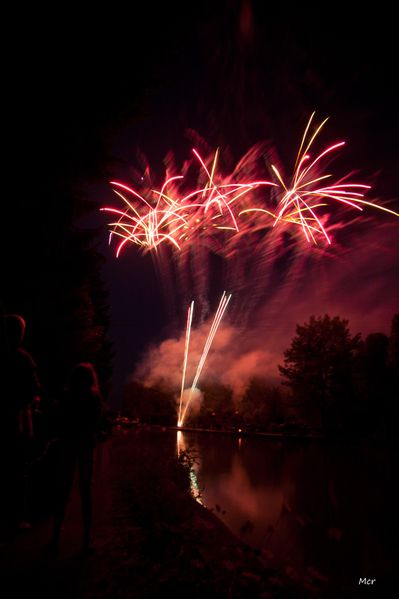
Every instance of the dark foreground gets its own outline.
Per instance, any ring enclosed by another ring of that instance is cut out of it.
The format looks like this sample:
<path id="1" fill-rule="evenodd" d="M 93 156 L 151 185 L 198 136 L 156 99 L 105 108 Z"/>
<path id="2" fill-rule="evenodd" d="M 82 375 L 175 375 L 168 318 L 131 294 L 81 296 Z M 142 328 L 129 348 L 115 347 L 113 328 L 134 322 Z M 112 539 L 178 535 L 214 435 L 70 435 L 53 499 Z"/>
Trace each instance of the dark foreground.
<path id="1" fill-rule="evenodd" d="M 291 571 L 272 571 L 267 556 L 244 545 L 234 537 L 216 517 L 197 503 L 188 492 L 187 470 L 165 454 L 161 456 L 139 431 L 119 431 L 106 443 L 99 446 L 95 471 L 94 494 L 94 530 L 93 539 L 96 551 L 93 556 L 84 558 L 79 554 L 81 527 L 78 495 L 75 489 L 68 508 L 59 558 L 50 559 L 41 557 L 41 548 L 49 538 L 50 520 L 39 522 L 29 531 L 19 533 L 14 543 L 2 546 L 0 552 L 2 571 L 2 597 L 37 596 L 41 598 L 121 598 L 160 597 L 171 593 L 175 597 L 253 597 L 337 597 L 343 595 L 314 572 L 299 581 Z M 369 589 L 353 589 L 344 596 L 357 596 Z"/>

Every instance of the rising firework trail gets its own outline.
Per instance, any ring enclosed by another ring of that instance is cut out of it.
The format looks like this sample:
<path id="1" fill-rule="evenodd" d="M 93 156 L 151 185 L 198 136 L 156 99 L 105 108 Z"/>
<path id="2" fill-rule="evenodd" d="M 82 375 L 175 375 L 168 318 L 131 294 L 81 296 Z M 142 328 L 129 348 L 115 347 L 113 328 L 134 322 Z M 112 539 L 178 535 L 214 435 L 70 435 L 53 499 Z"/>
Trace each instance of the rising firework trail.
<path id="1" fill-rule="evenodd" d="M 183 394 L 184 390 L 186 373 L 188 356 L 189 345 L 191 329 L 192 320 L 194 307 L 194 301 L 192 301 L 188 309 L 186 332 L 185 345 L 183 365 L 182 376 L 181 391 L 180 396 L 178 418 L 178 423 L 181 418 Z"/>
<path id="2" fill-rule="evenodd" d="M 226 292 L 223 292 L 221 299 L 204 346 L 190 390 L 188 397 L 183 410 L 181 410 L 182 404 L 182 398 L 184 386 L 184 383 L 182 379 L 182 389 L 180 401 L 178 420 L 177 427 L 183 427 L 185 417 L 192 398 L 193 392 L 199 380 L 203 368 L 214 338 L 229 302 L 231 298 L 231 294 L 226 297 Z M 192 318 L 192 312 L 189 307 L 188 320 Z M 185 377 L 185 368 L 183 368 L 183 380 Z M 186 333 L 186 347 L 188 347 L 187 342 L 187 330 Z M 186 365 L 186 356 L 184 361 Z"/>

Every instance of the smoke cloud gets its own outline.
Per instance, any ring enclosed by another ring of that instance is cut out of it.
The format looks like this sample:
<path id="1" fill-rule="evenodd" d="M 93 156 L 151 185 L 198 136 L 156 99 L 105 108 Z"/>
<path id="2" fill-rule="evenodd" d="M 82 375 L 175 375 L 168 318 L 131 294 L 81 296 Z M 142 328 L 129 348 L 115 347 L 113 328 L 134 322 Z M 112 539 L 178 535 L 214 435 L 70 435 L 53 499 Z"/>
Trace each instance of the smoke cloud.
<path id="1" fill-rule="evenodd" d="M 257 376 L 276 381 L 278 374 L 275 356 L 265 349 L 251 347 L 253 342 L 240 329 L 221 323 L 209 353 L 199 381 L 199 388 L 202 382 L 216 382 L 232 387 L 235 398 L 241 397 L 247 386 L 250 378 Z M 147 386 L 160 385 L 180 392 L 185 341 L 185 332 L 180 337 L 163 341 L 159 346 L 150 348 L 134 372 L 134 377 L 142 382 Z M 190 388 L 211 326 L 211 320 L 197 328 L 193 328 L 191 334 L 185 388 Z"/>

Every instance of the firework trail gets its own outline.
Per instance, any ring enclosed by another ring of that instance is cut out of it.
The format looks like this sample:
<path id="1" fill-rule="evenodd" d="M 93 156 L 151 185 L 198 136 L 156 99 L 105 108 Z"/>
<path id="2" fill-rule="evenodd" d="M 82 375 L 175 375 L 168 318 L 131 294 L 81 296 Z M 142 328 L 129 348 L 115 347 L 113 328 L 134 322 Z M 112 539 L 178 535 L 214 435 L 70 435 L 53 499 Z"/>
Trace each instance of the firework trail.
<path id="1" fill-rule="evenodd" d="M 188 310 L 186 330 L 185 346 L 182 376 L 181 391 L 180 396 L 178 417 L 178 421 L 180 421 L 182 409 L 182 404 L 186 373 L 189 345 L 193 313 L 194 305 L 194 301 L 192 301 L 190 305 Z"/>
<path id="2" fill-rule="evenodd" d="M 222 318 L 231 298 L 231 293 L 228 297 L 225 292 L 223 292 L 221 299 L 204 346 L 190 390 L 184 409 L 182 411 L 182 398 L 184 387 L 188 348 L 189 327 L 187 324 L 186 341 L 186 345 L 184 363 L 182 379 L 182 383 L 177 427 L 183 427 L 185 417 L 190 404 L 193 392 L 199 380 L 203 368 L 214 338 L 216 334 Z M 189 308 L 188 319 L 188 323 L 190 320 L 190 328 L 191 324 L 193 302 Z"/>

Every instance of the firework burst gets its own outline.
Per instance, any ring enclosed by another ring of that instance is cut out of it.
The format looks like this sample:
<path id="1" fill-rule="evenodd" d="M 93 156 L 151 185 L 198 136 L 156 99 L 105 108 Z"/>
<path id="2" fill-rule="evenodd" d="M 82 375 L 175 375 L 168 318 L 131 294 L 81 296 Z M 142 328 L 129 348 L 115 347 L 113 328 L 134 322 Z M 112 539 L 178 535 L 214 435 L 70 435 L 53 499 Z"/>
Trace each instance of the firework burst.
<path id="1" fill-rule="evenodd" d="M 369 185 L 351 182 L 325 184 L 333 175 L 321 172 L 322 163 L 334 152 L 345 145 L 344 141 L 338 142 L 329 146 L 312 159 L 310 149 L 326 123 L 328 118 L 315 127 L 314 133 L 310 133 L 310 128 L 315 115 L 314 111 L 306 126 L 295 162 L 293 174 L 289 183 L 285 180 L 276 166 L 272 164 L 271 167 L 280 186 L 280 198 L 275 211 L 262 208 L 251 208 L 241 211 L 240 215 L 252 212 L 260 212 L 274 219 L 274 227 L 282 221 L 300 226 L 307 241 L 317 244 L 317 240 L 320 236 L 330 245 L 331 239 L 324 224 L 329 216 L 325 209 L 330 207 L 332 201 L 339 204 L 362 212 L 364 206 L 373 207 L 399 217 L 396 212 L 378 204 L 363 200 L 366 191 L 370 189 Z"/>
<path id="2" fill-rule="evenodd" d="M 166 178 L 160 190 L 150 188 L 141 193 L 123 183 L 112 181 L 113 190 L 125 205 L 124 209 L 109 207 L 100 209 L 116 216 L 116 221 L 108 223 L 111 228 L 110 241 L 114 235 L 120 239 L 116 249 L 117 258 L 127 243 L 133 243 L 145 251 L 156 250 L 160 244 L 169 244 L 179 251 L 184 243 L 190 241 L 200 242 L 213 236 L 215 232 L 226 231 L 234 234 L 240 230 L 236 210 L 240 208 L 239 202 L 246 195 L 261 186 L 276 186 L 274 182 L 258 180 L 247 182 L 241 180 L 236 181 L 232 175 L 224 179 L 217 171 L 219 155 L 218 149 L 210 161 L 203 159 L 197 150 L 193 148 L 193 153 L 201 168 L 199 179 L 201 185 L 187 193 L 182 190 L 184 175 L 178 175 Z"/>
<path id="3" fill-rule="evenodd" d="M 250 232 L 284 223 L 299 226 L 306 240 L 315 244 L 321 239 L 331 245 L 331 239 L 326 226 L 333 204 L 361 212 L 366 207 L 372 207 L 396 216 L 399 214 L 383 206 L 363 199 L 371 186 L 356 182 L 345 182 L 346 177 L 337 182 L 332 182 L 332 175 L 323 171 L 326 161 L 345 145 L 344 141 L 336 142 L 312 157 L 311 150 L 328 119 L 324 120 L 311 131 L 315 116 L 313 112 L 308 122 L 302 138 L 291 178 L 286 179 L 275 165 L 270 165 L 276 181 L 243 179 L 244 169 L 236 168 L 231 175 L 224 177 L 218 172 L 219 150 L 205 160 L 197 150 L 193 149 L 196 163 L 200 168 L 197 187 L 189 191 L 183 187 L 187 184 L 183 175 L 167 176 L 160 189 L 149 188 L 140 193 L 131 187 L 116 181 L 111 182 L 114 191 L 124 204 L 124 209 L 109 207 L 101 209 L 116 216 L 116 220 L 108 224 L 111 228 L 110 241 L 114 235 L 120 239 L 115 252 L 118 257 L 127 244 L 135 244 L 145 251 L 156 250 L 162 244 L 168 244 L 179 252 L 186 244 L 208 242 L 224 232 L 237 241 Z M 259 207 L 255 192 L 266 187 L 279 189 L 277 204 L 267 195 L 264 207 Z M 260 212 L 263 218 L 250 221 L 241 216 Z"/>
<path id="4" fill-rule="evenodd" d="M 182 176 L 177 176 L 166 179 L 160 191 L 151 190 L 153 197 L 148 199 L 133 189 L 119 182 L 114 181 L 110 183 L 115 187 L 114 191 L 122 200 L 126 206 L 125 210 L 107 207 L 101 210 L 114 214 L 118 217 L 117 221 L 109 223 L 111 229 L 110 242 L 113 235 L 122 238 L 116 249 L 117 258 L 127 242 L 135 244 L 146 250 L 156 249 L 162 243 L 169 242 L 180 251 L 180 246 L 177 239 L 182 228 L 188 226 L 187 215 L 190 206 L 180 206 L 179 201 L 166 193 L 167 187 L 174 181 L 182 178 Z M 139 199 L 139 204 L 135 206 L 133 202 L 137 203 Z"/>

